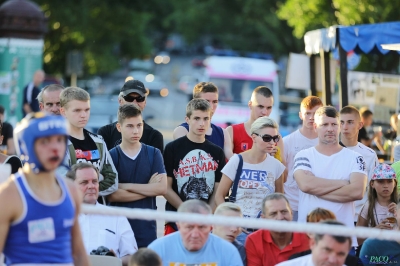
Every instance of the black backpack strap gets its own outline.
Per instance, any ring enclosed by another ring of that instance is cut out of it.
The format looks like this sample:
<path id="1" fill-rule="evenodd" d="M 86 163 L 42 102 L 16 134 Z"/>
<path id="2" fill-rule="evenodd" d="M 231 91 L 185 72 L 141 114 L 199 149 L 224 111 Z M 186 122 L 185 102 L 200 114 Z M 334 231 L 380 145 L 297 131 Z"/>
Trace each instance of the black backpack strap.
<path id="1" fill-rule="evenodd" d="M 231 193 L 229 197 L 229 202 L 230 202 L 234 203 L 236 200 L 236 195 L 238 187 L 238 185 L 240 178 L 243 166 L 243 159 L 241 155 L 239 154 L 237 154 L 239 158 L 239 162 L 235 177 L 235 178 Z"/>

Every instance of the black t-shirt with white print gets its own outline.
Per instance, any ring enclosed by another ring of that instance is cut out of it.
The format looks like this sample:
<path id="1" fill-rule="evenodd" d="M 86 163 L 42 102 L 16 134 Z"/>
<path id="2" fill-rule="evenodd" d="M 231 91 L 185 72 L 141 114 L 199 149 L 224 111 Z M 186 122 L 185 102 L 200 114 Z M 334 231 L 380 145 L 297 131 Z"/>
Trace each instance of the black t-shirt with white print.
<path id="1" fill-rule="evenodd" d="M 208 203 L 214 190 L 215 182 L 220 182 L 222 174 L 221 171 L 225 164 L 225 158 L 223 150 L 221 148 L 207 140 L 202 143 L 196 143 L 191 141 L 185 136 L 169 143 L 165 148 L 164 155 L 164 162 L 167 176 L 173 178 L 172 190 L 184 201 L 191 199 L 197 199 L 202 200 Z M 166 204 L 166 210 L 171 211 L 177 211 L 168 201 Z"/>
<path id="2" fill-rule="evenodd" d="M 85 162 L 91 163 L 92 164 L 100 171 L 101 171 L 100 166 L 100 153 L 95 142 L 93 140 L 89 135 L 88 133 L 84 131 L 84 140 L 77 139 L 69 135 L 69 139 L 72 143 L 74 147 L 75 151 L 76 159 L 77 159 L 76 163 Z"/>

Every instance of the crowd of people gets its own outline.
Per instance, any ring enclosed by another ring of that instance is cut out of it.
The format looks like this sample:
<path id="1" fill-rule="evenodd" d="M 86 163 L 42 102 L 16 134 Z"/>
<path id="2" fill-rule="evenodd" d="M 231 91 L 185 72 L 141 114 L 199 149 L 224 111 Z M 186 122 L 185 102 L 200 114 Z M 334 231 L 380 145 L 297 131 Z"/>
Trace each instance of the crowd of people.
<path id="1" fill-rule="evenodd" d="M 147 100 L 144 84 L 137 80 L 127 80 L 120 90 L 118 120 L 99 129 L 97 133 L 87 131 L 85 127 L 90 117 L 90 95 L 84 89 L 53 84 L 38 90 L 35 81 L 24 90 L 32 96 L 24 97 L 24 110 L 28 115 L 16 126 L 13 136 L 8 135 L 18 156 L 0 155 L 3 164 L 11 164 L 13 175 L 2 183 L 0 190 L 0 249 L 5 255 L 7 265 L 27 264 L 44 265 L 89 265 L 88 254 L 105 254 L 120 258 L 123 265 L 225 265 L 229 266 L 310 265 L 371 265 L 382 259 L 388 265 L 400 265 L 400 244 L 396 242 L 323 234 L 294 233 L 251 228 L 194 223 L 166 221 L 163 237 L 157 238 L 156 222 L 121 217 L 80 213 L 80 203 L 89 204 L 100 210 L 108 209 L 112 206 L 156 210 L 156 196 L 164 196 L 166 200 L 166 211 L 222 216 L 316 223 L 349 227 L 360 226 L 399 231 L 400 226 L 397 181 L 400 176 L 400 164 L 379 164 L 376 152 L 369 147 L 370 141 L 358 141 L 370 112 L 361 114 L 354 106 L 347 106 L 338 111 L 333 106 L 325 106 L 317 96 L 304 97 L 298 113 L 303 125 L 289 136 L 281 137 L 278 123 L 269 117 L 275 99 L 269 88 L 262 86 L 255 88 L 248 103 L 250 114 L 248 121 L 224 129 L 210 122 L 218 104 L 218 88 L 211 82 L 201 82 L 194 87 L 192 100 L 187 104 L 185 121 L 174 130 L 174 139 L 164 147 L 163 135 L 144 121 L 142 116 Z M 40 80 L 42 72 L 36 72 L 35 79 Z M 6 122 L 1 121 L 1 129 L 5 129 Z"/>

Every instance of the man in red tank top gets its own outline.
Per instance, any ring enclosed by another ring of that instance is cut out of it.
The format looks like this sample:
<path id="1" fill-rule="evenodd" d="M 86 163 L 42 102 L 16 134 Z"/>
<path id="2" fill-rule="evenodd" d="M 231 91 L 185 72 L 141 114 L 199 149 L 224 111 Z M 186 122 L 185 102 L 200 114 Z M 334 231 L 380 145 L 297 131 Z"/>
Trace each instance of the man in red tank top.
<path id="1" fill-rule="evenodd" d="M 250 129 L 252 124 L 257 118 L 267 116 L 267 117 L 271 114 L 274 101 L 272 93 L 270 89 L 265 86 L 260 86 L 255 88 L 253 92 L 250 100 L 248 103 L 249 108 L 251 109 L 249 120 L 243 123 L 230 126 L 226 129 L 230 136 L 232 141 L 233 153 L 238 154 L 247 150 L 251 148 L 253 143 L 252 139 L 250 136 Z M 283 154 L 283 142 L 281 139 L 278 143 L 277 148 L 278 146 L 281 154 Z M 284 164 L 283 158 L 278 158 Z"/>

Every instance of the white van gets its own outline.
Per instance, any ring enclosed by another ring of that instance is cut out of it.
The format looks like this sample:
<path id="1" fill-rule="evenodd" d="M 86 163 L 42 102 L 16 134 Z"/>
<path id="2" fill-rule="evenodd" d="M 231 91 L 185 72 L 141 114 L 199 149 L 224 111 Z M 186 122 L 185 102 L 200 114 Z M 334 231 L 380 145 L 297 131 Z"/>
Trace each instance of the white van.
<path id="1" fill-rule="evenodd" d="M 252 91 L 259 86 L 266 86 L 271 89 L 274 96 L 274 104 L 272 112 L 270 116 L 279 124 L 280 117 L 279 108 L 279 88 L 277 66 L 275 62 L 271 60 L 258 59 L 241 57 L 217 56 L 211 56 L 204 61 L 206 68 L 206 72 L 207 80 L 216 84 L 219 90 L 219 105 L 212 119 L 213 123 L 225 128 L 227 125 L 245 122 L 250 117 L 250 111 L 248 107 L 248 101 L 250 100 Z"/>

